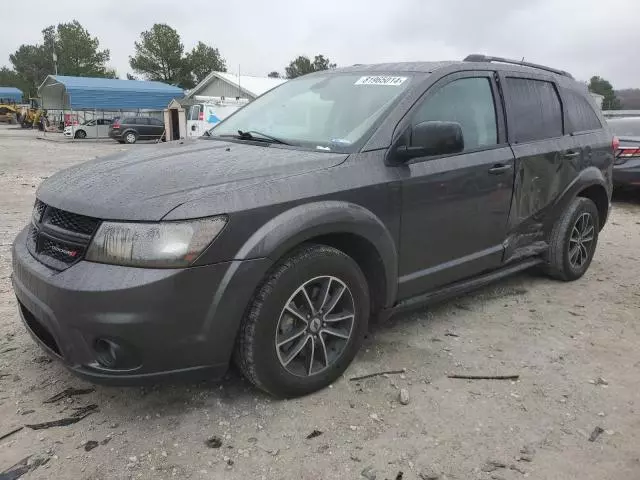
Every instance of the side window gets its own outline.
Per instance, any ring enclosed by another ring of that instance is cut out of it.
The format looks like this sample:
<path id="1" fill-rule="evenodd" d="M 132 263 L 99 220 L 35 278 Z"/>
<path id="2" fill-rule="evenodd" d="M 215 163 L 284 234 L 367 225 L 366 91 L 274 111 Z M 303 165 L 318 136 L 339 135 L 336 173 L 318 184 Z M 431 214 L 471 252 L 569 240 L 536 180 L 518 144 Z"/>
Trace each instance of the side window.
<path id="1" fill-rule="evenodd" d="M 158 126 L 163 126 L 164 124 L 162 121 L 156 118 L 150 118 L 150 124 Z"/>
<path id="2" fill-rule="evenodd" d="M 587 100 L 578 92 L 567 89 L 563 91 L 569 123 L 569 129 L 571 133 L 576 132 L 581 132 L 601 129 L 602 125 L 597 115 Z"/>
<path id="3" fill-rule="evenodd" d="M 84 125 L 89 126 L 93 126 L 97 123 L 96 122 L 95 120 L 92 120 L 88 122 Z"/>
<path id="4" fill-rule="evenodd" d="M 550 82 L 523 78 L 507 77 L 506 82 L 506 98 L 508 109 L 508 117 L 509 127 L 512 132 L 512 138 L 515 143 L 522 143 L 559 137 L 563 136 L 563 126 L 562 109 L 559 97 L 554 84 Z"/>
<path id="5" fill-rule="evenodd" d="M 135 123 L 138 125 L 149 125 L 149 119 L 145 117 L 137 117 Z"/>
<path id="6" fill-rule="evenodd" d="M 190 120 L 199 120 L 200 106 L 201 105 L 193 105 L 190 109 L 189 121 Z"/>
<path id="7" fill-rule="evenodd" d="M 442 87 L 420 105 L 414 116 L 412 125 L 427 121 L 447 121 L 459 123 L 462 127 L 465 151 L 497 144 L 497 126 L 496 113 L 493 95 L 489 78 L 483 77 L 476 78 L 465 78 L 454 81 Z"/>

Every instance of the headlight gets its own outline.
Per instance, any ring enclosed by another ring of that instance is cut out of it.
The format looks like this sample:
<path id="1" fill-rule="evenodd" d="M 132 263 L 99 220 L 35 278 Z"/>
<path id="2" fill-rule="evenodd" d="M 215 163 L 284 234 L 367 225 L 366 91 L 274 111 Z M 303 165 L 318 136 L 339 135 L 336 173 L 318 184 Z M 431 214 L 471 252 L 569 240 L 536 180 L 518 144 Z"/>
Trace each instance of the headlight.
<path id="1" fill-rule="evenodd" d="M 215 238 L 226 224 L 226 218 L 221 216 L 189 221 L 146 223 L 102 222 L 86 254 L 86 260 L 103 263 L 141 267 L 172 268 L 189 266 Z"/>

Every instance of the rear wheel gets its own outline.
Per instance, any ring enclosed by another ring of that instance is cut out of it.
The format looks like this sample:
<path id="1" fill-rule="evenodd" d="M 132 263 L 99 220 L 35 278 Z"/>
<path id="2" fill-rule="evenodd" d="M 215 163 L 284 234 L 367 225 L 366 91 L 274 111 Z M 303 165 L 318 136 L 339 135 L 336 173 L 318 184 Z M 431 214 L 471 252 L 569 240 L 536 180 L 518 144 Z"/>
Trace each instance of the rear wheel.
<path id="1" fill-rule="evenodd" d="M 576 197 L 568 206 L 557 221 L 552 232 L 546 268 L 546 272 L 553 277 L 565 281 L 571 281 L 582 277 L 589 267 L 595 253 L 600 227 L 598 209 L 592 200 L 582 197 Z"/>
<path id="2" fill-rule="evenodd" d="M 356 355 L 367 328 L 369 313 L 369 291 L 365 277 L 353 259 L 337 249 L 320 245 L 310 245 L 298 249 L 279 263 L 271 272 L 259 288 L 242 322 L 234 359 L 246 377 L 258 387 L 275 396 L 292 397 L 308 394 L 329 385 L 341 375 Z"/>
<path id="3" fill-rule="evenodd" d="M 130 144 L 134 144 L 137 140 L 137 136 L 135 132 L 132 131 L 128 131 L 130 132 L 125 133 L 124 138 L 125 143 Z"/>

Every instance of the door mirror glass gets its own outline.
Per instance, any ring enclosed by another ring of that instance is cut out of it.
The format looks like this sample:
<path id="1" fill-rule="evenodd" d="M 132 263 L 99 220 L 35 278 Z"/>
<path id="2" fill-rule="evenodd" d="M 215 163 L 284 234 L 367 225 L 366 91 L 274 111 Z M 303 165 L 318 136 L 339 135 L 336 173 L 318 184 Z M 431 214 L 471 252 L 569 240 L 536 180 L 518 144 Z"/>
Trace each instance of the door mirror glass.
<path id="1" fill-rule="evenodd" d="M 405 161 L 418 157 L 429 156 L 435 156 L 458 153 L 464 151 L 464 141 L 462 127 L 459 123 L 455 122 L 441 121 L 427 121 L 419 123 L 412 128 L 411 133 L 409 146 L 405 146 L 399 147 L 398 152 L 402 160 Z"/>

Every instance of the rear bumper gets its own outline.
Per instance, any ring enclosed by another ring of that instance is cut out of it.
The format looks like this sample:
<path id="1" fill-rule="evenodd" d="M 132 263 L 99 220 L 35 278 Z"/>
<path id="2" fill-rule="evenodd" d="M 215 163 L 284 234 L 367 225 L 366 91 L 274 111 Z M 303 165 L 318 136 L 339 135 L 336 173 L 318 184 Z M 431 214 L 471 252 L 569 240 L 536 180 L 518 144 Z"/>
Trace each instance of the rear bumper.
<path id="1" fill-rule="evenodd" d="M 133 384 L 178 377 L 196 377 L 219 378 L 226 371 L 235 341 L 235 336 L 245 308 L 267 267 L 267 260 L 235 261 L 184 269 L 143 269 L 100 264 L 82 261 L 61 272 L 50 269 L 33 258 L 27 250 L 24 231 L 17 237 L 13 247 L 13 286 L 19 305 L 20 315 L 28 331 L 47 353 L 61 361 L 74 373 L 96 383 Z M 99 343 L 105 339 L 117 346 L 119 363 L 108 367 L 101 361 Z"/>
<path id="2" fill-rule="evenodd" d="M 619 165 L 614 165 L 613 170 L 613 178 L 614 186 L 640 186 L 640 159 L 634 159 L 629 160 L 623 164 Z"/>

